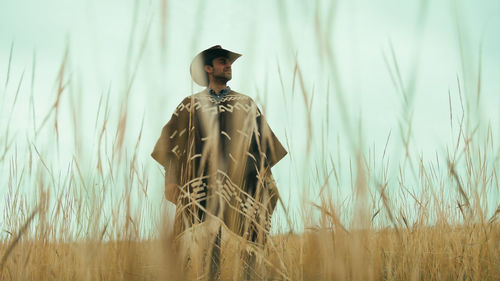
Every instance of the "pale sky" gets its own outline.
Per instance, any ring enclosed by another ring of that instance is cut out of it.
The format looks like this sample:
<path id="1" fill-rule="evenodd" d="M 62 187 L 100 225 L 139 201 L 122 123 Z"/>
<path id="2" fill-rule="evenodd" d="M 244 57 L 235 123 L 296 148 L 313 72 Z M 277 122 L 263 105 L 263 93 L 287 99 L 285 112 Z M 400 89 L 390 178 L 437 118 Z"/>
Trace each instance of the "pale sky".
<path id="1" fill-rule="evenodd" d="M 353 147 L 360 143 L 366 151 L 375 146 L 375 158 L 380 159 L 389 133 L 391 137 L 389 142 L 395 181 L 402 148 L 399 123 L 409 111 L 402 108 L 403 98 L 394 86 L 384 56 L 395 74 L 391 46 L 398 61 L 403 84 L 407 87 L 413 74 L 416 79 L 410 113 L 413 117 L 412 150 L 425 159 L 434 159 L 436 153 L 445 155 L 446 148 L 456 142 L 461 109 L 457 78 L 461 81 L 462 99 L 475 103 L 480 53 L 482 58 L 480 104 L 475 115 L 479 125 L 491 124 L 493 134 L 498 140 L 500 129 L 500 2 L 495 0 L 469 1 L 400 1 L 392 0 L 370 1 L 193 1 L 49 1 L 17 0 L 0 2 L 0 119 L 1 143 L 5 142 L 7 127 L 20 152 L 32 143 L 47 155 L 55 173 L 65 173 L 73 155 L 85 160 L 91 174 L 98 131 L 102 125 L 102 115 L 96 123 L 99 99 L 109 91 L 109 135 L 105 142 L 110 149 L 127 87 L 136 69 L 129 95 L 125 149 L 132 153 L 144 118 L 142 137 L 138 149 L 139 163 L 145 167 L 150 183 L 150 195 L 160 202 L 162 194 L 162 178 L 158 168 L 149 155 L 162 127 L 182 98 L 202 88 L 192 84 L 189 74 L 189 63 L 198 52 L 217 44 L 244 55 L 233 64 L 233 80 L 228 83 L 234 89 L 255 99 L 264 110 L 269 124 L 291 153 L 273 169 L 282 196 L 293 214 L 301 214 L 297 204 L 306 196 L 315 197 L 317 192 L 308 189 L 322 184 L 313 179 L 317 163 L 330 158 L 339 159 L 345 170 Z M 68 55 L 65 77 L 69 87 L 61 94 L 59 118 L 59 153 L 57 157 L 53 130 L 54 116 L 50 117 L 40 135 L 35 138 L 33 127 L 39 127 L 56 98 L 58 72 L 66 50 Z M 298 62 L 311 106 L 312 137 L 310 153 L 306 155 L 308 117 L 299 80 L 293 87 L 294 69 Z M 339 201 L 353 193 L 347 187 L 333 191 Z M 0 164 L 1 171 L 7 171 L 13 154 L 12 150 Z M 73 103 L 80 115 L 75 128 L 71 109 Z M 6 83 L 11 45 L 13 50 L 8 83 Z M 324 47 L 329 46 L 334 56 L 330 61 Z M 32 93 L 34 101 L 34 121 L 29 99 Z M 493 205 L 500 202 L 497 191 L 492 198 Z M 450 127 L 450 103 L 454 125 Z M 500 153 L 497 140 L 492 150 Z M 12 105 L 19 87 L 16 106 Z M 0 195 L 5 195 L 8 189 L 1 189 Z M 349 137 L 348 130 L 352 130 L 356 135 Z M 75 133 L 81 143 L 75 144 Z M 278 72 L 282 74 L 283 90 Z M 162 17 L 162 4 L 166 7 Z"/>

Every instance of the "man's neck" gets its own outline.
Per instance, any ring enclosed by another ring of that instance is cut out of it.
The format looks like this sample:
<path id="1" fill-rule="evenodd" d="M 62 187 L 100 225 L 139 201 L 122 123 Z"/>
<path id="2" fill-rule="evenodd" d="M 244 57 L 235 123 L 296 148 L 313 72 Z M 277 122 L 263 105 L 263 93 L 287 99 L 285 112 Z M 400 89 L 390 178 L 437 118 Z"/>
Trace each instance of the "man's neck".
<path id="1" fill-rule="evenodd" d="M 227 87 L 226 83 L 209 83 L 208 87 L 213 90 L 217 93 L 219 93 L 219 92 Z"/>

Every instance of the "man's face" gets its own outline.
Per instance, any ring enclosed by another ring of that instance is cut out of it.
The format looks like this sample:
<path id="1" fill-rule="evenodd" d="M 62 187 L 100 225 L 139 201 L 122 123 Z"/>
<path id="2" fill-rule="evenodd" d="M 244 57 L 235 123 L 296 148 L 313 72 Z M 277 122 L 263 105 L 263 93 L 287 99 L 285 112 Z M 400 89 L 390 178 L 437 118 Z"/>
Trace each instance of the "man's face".
<path id="1" fill-rule="evenodd" d="M 214 80 L 224 81 L 226 82 L 230 80 L 231 80 L 232 76 L 231 63 L 228 58 L 224 57 L 217 57 L 219 58 L 215 58 L 212 62 L 213 66 L 205 66 L 205 69 L 208 73 L 213 75 Z"/>

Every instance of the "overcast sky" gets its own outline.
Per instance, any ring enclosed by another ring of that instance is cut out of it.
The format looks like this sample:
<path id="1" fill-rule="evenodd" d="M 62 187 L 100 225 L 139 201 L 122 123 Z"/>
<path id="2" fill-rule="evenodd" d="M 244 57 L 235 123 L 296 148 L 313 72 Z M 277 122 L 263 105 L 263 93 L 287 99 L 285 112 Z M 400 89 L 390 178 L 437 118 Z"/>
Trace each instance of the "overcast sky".
<path id="1" fill-rule="evenodd" d="M 117 122 L 122 102 L 130 85 L 125 146 L 132 152 L 144 118 L 139 161 L 151 170 L 152 191 L 161 194 L 161 175 L 149 155 L 162 127 L 182 98 L 202 89 L 192 83 L 189 74 L 190 60 L 201 50 L 217 44 L 244 55 L 233 64 L 233 80 L 228 84 L 234 89 L 255 99 L 263 109 L 271 126 L 291 154 L 273 169 L 280 191 L 288 204 L 295 205 L 303 194 L 296 191 L 307 186 L 314 163 L 322 157 L 337 156 L 339 150 L 350 153 L 354 143 L 376 148 L 376 159 L 381 157 L 388 136 L 391 132 L 390 150 L 395 154 L 401 153 L 400 123 L 407 116 L 412 116 L 412 148 L 427 159 L 445 151 L 456 139 L 461 107 L 457 80 L 461 82 L 462 98 L 472 103 L 477 95 L 477 76 L 481 73 L 481 90 L 477 122 L 484 125 L 490 122 L 498 140 L 500 130 L 500 2 L 496 0 L 466 1 L 401 1 L 391 0 L 369 1 L 354 0 L 349 1 L 110 1 L 15 0 L 0 2 L 0 56 L 1 130 L 5 130 L 8 121 L 11 134 L 21 142 L 34 138 L 34 129 L 39 127 L 56 98 L 58 72 L 67 51 L 68 55 L 64 78 L 69 86 L 61 96 L 59 155 L 54 170 L 64 170 L 75 153 L 75 125 L 82 143 L 79 154 L 93 150 L 96 133 L 95 127 L 99 97 L 110 91 L 110 119 Z M 397 82 L 395 59 L 405 88 L 415 82 L 409 107 L 403 107 L 404 98 L 391 79 L 391 72 Z M 306 103 L 310 104 L 312 130 L 311 149 L 307 158 L 308 124 Z M 47 153 L 53 150 L 49 144 L 53 134 L 34 140 Z M 307 95 L 307 103 L 294 71 L 296 64 L 300 69 Z M 77 125 L 72 121 L 72 104 L 81 110 Z M 31 93 L 34 100 L 34 115 L 29 103 Z M 16 106 L 12 106 L 18 86 L 19 92 Z M 450 125 L 450 103 L 452 108 L 454 125 Z M 9 74 L 8 64 L 11 47 L 12 55 Z M 47 127 L 53 126 L 53 119 L 49 119 Z"/>

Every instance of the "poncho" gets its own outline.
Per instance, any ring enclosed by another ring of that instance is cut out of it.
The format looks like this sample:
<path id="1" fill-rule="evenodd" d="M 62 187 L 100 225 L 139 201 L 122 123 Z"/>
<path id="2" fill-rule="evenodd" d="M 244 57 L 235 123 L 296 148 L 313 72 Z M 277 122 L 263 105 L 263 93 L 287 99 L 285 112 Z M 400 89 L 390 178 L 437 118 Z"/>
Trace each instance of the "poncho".
<path id="1" fill-rule="evenodd" d="M 231 231 L 251 241 L 262 241 L 270 229 L 270 220 L 279 195 L 270 169 L 288 153 L 270 128 L 261 112 L 251 98 L 231 90 L 228 94 L 218 101 L 208 94 L 208 89 L 185 98 L 178 106 L 168 122 L 164 127 L 151 155 L 157 161 L 166 168 L 166 183 L 176 183 L 181 191 L 177 200 L 174 224 L 174 233 L 177 237 L 188 228 L 209 218 L 221 220 Z"/>

